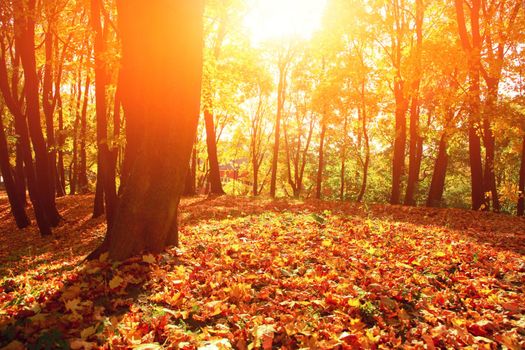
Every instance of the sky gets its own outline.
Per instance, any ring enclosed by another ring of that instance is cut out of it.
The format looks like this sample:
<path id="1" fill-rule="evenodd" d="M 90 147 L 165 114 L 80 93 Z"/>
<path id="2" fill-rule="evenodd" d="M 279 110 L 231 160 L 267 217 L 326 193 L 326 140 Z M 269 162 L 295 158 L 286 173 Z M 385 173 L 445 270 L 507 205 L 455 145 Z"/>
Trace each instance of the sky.
<path id="1" fill-rule="evenodd" d="M 326 0 L 249 0 L 250 10 L 244 21 L 251 33 L 251 38 L 254 43 L 259 43 L 266 40 L 290 36 L 297 36 L 307 39 L 320 27 L 323 12 L 326 4 Z"/>

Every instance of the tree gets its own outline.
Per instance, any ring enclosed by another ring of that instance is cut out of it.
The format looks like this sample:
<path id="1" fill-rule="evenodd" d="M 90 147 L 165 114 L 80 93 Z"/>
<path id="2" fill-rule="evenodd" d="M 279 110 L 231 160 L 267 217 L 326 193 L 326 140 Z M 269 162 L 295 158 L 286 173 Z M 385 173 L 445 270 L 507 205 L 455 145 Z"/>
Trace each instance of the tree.
<path id="1" fill-rule="evenodd" d="M 467 31 L 465 14 L 464 9 L 464 0 L 455 0 L 455 4 L 458 28 L 459 35 L 463 49 L 468 60 L 469 82 L 470 82 L 468 99 L 469 109 L 468 133 L 469 145 L 469 152 L 471 175 L 471 187 L 472 209 L 475 210 L 482 209 L 487 207 L 486 199 L 484 195 L 483 186 L 484 182 L 483 177 L 483 169 L 481 157 L 481 144 L 478 129 L 480 121 L 480 58 L 482 42 L 482 38 L 480 32 L 479 20 L 481 0 L 473 0 L 470 8 L 470 26 L 472 33 L 470 38 Z"/>
<path id="2" fill-rule="evenodd" d="M 416 14 L 415 18 L 416 46 L 414 49 L 415 71 L 412 79 L 410 111 L 410 123 L 409 132 L 410 136 L 409 147 L 409 168 L 408 172 L 407 185 L 404 202 L 405 205 L 416 205 L 416 201 L 415 197 L 419 180 L 423 146 L 423 140 L 420 135 L 419 125 L 420 113 L 419 92 L 422 72 L 421 61 L 421 56 L 423 36 L 423 30 L 422 32 L 423 23 L 424 9 L 423 0 L 416 0 Z"/>
<path id="3" fill-rule="evenodd" d="M 97 130 L 97 189 L 95 199 L 93 216 L 96 217 L 100 215 L 104 212 L 104 202 L 106 211 L 106 220 L 110 226 L 114 216 L 114 212 L 117 200 L 116 186 L 115 181 L 115 163 L 108 145 L 107 115 L 106 108 L 107 103 L 106 98 L 106 93 L 108 82 L 107 62 L 103 59 L 106 52 L 106 46 L 108 23 L 102 24 L 100 12 L 101 13 L 103 4 L 101 0 L 91 0 L 91 24 L 95 33 L 94 53 L 95 59 L 95 88 L 96 108 Z M 115 115 L 118 115 L 120 107 L 118 97 L 115 102 L 116 108 Z"/>
<path id="4" fill-rule="evenodd" d="M 25 204 L 22 200 L 17 191 L 15 180 L 12 173 L 9 158 L 8 146 L 3 123 L 3 114 L 4 110 L 3 105 L 0 105 L 0 172 L 3 178 L 11 209 L 18 228 L 23 228 L 29 226 L 31 222 L 25 211 Z"/>
<path id="5" fill-rule="evenodd" d="M 134 141 L 139 147 L 134 154 L 126 184 L 116 210 L 114 222 L 109 228 L 103 244 L 89 256 L 94 257 L 107 250 L 110 258 L 120 260 L 144 251 L 159 252 L 168 245 L 178 245 L 177 218 L 178 204 L 183 190 L 193 143 L 196 133 L 199 111 L 202 68 L 202 20 L 204 1 L 164 0 L 153 2 L 141 0 L 125 0 L 118 3 L 120 31 L 122 43 L 122 103 L 126 116 L 133 118 L 142 131 Z"/>
<path id="6" fill-rule="evenodd" d="M 284 108 L 286 98 L 287 84 L 288 77 L 290 66 L 295 55 L 295 49 L 290 41 L 281 45 L 279 45 L 277 66 L 279 74 L 277 90 L 277 108 L 275 121 L 274 134 L 273 155 L 271 168 L 270 191 L 270 196 L 274 198 L 276 195 L 277 173 L 279 150 L 280 134 L 281 120 Z"/>

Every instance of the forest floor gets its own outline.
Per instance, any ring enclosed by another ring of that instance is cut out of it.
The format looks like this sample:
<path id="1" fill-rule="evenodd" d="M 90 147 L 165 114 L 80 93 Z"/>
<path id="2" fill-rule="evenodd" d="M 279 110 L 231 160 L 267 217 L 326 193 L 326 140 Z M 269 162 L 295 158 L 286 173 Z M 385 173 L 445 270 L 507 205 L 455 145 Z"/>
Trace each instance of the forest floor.
<path id="1" fill-rule="evenodd" d="M 103 239 L 105 227 L 104 218 L 91 219 L 92 196 L 71 196 L 57 200 L 59 209 L 65 219 L 51 237 L 39 238 L 36 226 L 17 231 L 6 200 L 4 195 L 0 200 L 0 349 L 95 349 L 146 349 L 311 348 L 315 349 L 388 348 L 525 348 L 525 219 L 508 216 L 452 209 L 435 209 L 314 201 L 272 200 L 231 197 L 184 199 L 181 208 L 180 246 L 158 255 L 143 255 L 118 264 L 104 259 L 86 263 L 82 260 Z"/>

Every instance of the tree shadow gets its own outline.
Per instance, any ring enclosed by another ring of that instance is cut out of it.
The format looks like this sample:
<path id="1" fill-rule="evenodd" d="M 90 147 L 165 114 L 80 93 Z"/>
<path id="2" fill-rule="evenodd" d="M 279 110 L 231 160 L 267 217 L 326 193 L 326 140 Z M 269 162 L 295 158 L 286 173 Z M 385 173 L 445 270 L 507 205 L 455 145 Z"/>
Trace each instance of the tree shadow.
<path id="1" fill-rule="evenodd" d="M 446 232 L 450 232 L 474 241 L 482 245 L 487 245 L 500 250 L 513 252 L 520 255 L 525 255 L 525 218 L 509 216 L 511 215 L 451 208 L 435 208 L 400 206 L 395 206 L 379 204 L 365 204 L 350 202 L 327 201 L 310 199 L 305 201 L 292 199 L 279 199 L 223 196 L 217 198 L 194 201 L 189 205 L 181 204 L 181 226 L 193 224 L 207 220 L 221 220 L 230 217 L 239 217 L 262 214 L 269 211 L 278 213 L 285 212 L 299 213 L 303 212 L 318 213 L 329 211 L 335 214 L 355 217 L 361 220 L 376 219 L 390 222 L 394 225 L 398 223 L 406 223 L 422 229 L 436 229 Z"/>
<path id="2" fill-rule="evenodd" d="M 93 195 L 76 195 L 57 198 L 57 208 L 64 219 L 60 222 L 59 226 L 53 229 L 53 235 L 41 237 L 36 226 L 32 210 L 28 210 L 34 224 L 24 229 L 18 229 L 11 216 L 0 227 L 0 275 L 12 275 L 23 274 L 30 270 L 38 269 L 42 266 L 47 266 L 51 262 L 64 265 L 66 270 L 81 261 L 82 256 L 93 250 L 104 235 L 106 226 L 104 217 L 92 219 L 91 211 Z"/>
<path id="3" fill-rule="evenodd" d="M 373 217 L 387 220 L 393 223 L 398 222 L 402 222 L 407 223 L 421 227 L 436 228 L 445 232 L 450 232 L 472 240 L 482 245 L 486 245 L 504 251 L 513 252 L 520 255 L 525 255 L 525 218 L 512 216 L 505 214 L 450 208 L 433 208 L 417 207 L 395 206 L 376 205 L 371 208 L 371 214 Z"/>
<path id="4" fill-rule="evenodd" d="M 43 288 L 31 288 L 39 293 L 27 295 L 23 292 L 27 287 L 22 280 L 6 279 L 1 287 L 6 298 L 12 298 L 12 302 L 4 312 L 8 316 L 0 318 L 0 348 L 9 344 L 13 346 L 21 343 L 29 349 L 68 349 L 74 345 L 78 348 L 97 348 L 107 342 L 106 335 L 119 332 L 116 327 L 137 301 L 145 295 L 144 285 L 150 277 L 150 263 L 143 261 L 142 257 L 135 257 L 120 263 L 113 263 L 106 261 L 94 261 L 83 263 L 76 270 L 63 275 L 55 273 L 55 277 L 42 282 Z"/>

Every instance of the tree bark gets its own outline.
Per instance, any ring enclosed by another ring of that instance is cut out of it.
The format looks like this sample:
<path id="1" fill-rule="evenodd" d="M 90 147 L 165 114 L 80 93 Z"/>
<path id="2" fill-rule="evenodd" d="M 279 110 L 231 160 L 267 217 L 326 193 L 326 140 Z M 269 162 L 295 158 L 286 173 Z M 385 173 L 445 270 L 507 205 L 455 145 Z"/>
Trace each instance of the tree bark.
<path id="1" fill-rule="evenodd" d="M 78 164 L 78 170 L 74 172 L 76 173 L 77 191 L 80 193 L 87 193 L 89 189 L 88 187 L 87 168 L 86 140 L 87 136 L 87 109 L 89 97 L 90 79 L 89 74 L 86 78 L 83 100 L 82 109 L 80 116 L 80 131 L 79 135 Z"/>
<path id="2" fill-rule="evenodd" d="M 525 211 L 525 135 L 522 142 L 522 148 L 521 161 L 519 175 L 518 191 L 517 214 L 519 216 L 523 216 Z"/>
<path id="3" fill-rule="evenodd" d="M 130 167 L 130 171 L 118 205 L 114 222 L 108 231 L 104 243 L 89 257 L 94 258 L 103 251 L 108 251 L 110 259 L 121 260 L 144 251 L 161 252 L 167 245 L 178 244 L 177 221 L 178 204 L 183 190 L 192 146 L 196 133 L 199 111 L 202 65 L 202 29 L 203 1 L 161 0 L 155 2 L 140 0 L 120 0 L 118 4 L 120 29 L 122 44 L 122 101 L 125 113 L 132 113 L 136 123 L 144 128 L 143 137 L 135 141 L 139 148 Z"/>
<path id="4" fill-rule="evenodd" d="M 426 203 L 427 207 L 440 207 L 442 203 L 442 199 L 444 191 L 447 167 L 448 163 L 447 142 L 448 137 L 446 129 L 441 136 L 438 147 L 438 153 L 437 157 L 435 161 L 433 174 L 429 191 Z"/>
<path id="5" fill-rule="evenodd" d="M 346 161 L 347 131 L 348 117 L 345 113 L 344 117 L 343 130 L 343 143 L 341 151 L 341 162 L 340 183 L 339 196 L 341 201 L 345 200 L 344 199 L 345 185 L 345 180 L 346 168 L 345 170 Z"/>
<path id="6" fill-rule="evenodd" d="M 275 199 L 276 193 L 277 173 L 279 149 L 281 120 L 285 102 L 286 94 L 286 86 L 287 74 L 289 59 L 283 55 L 279 58 L 279 62 L 278 66 L 279 70 L 279 78 L 277 94 L 277 109 L 275 123 L 274 141 L 273 150 L 273 155 L 271 169 L 270 192 L 270 196 Z"/>
<path id="7" fill-rule="evenodd" d="M 365 154 L 365 159 L 363 163 L 363 173 L 362 178 L 361 187 L 356 200 L 359 204 L 363 199 L 366 192 L 368 178 L 368 174 L 370 161 L 370 143 L 368 131 L 368 116 L 365 95 L 365 82 L 363 81 L 361 85 L 361 97 L 362 111 L 361 115 L 362 127 L 362 133 L 364 142 Z"/>
<path id="8" fill-rule="evenodd" d="M 17 190 L 16 183 L 11 171 L 11 167 L 9 159 L 8 145 L 4 129 L 2 112 L 0 109 L 0 171 L 2 175 L 11 210 L 18 228 L 24 228 L 30 225 L 31 222 L 25 211 L 25 203 L 22 199 Z"/>
<path id="9" fill-rule="evenodd" d="M 210 194 L 215 195 L 222 195 L 225 193 L 222 187 L 217 151 L 216 135 L 215 130 L 214 119 L 212 111 L 211 101 L 208 101 L 208 105 L 204 109 L 204 114 L 206 133 L 206 140 L 208 157 L 210 173 L 209 175 L 210 189 Z"/>
<path id="10" fill-rule="evenodd" d="M 470 82 L 468 97 L 469 111 L 468 131 L 469 147 L 469 158 L 471 173 L 471 187 L 472 209 L 476 210 L 488 208 L 483 189 L 484 180 L 483 177 L 483 168 L 481 158 L 481 143 L 478 134 L 478 127 L 480 123 L 480 61 L 481 39 L 479 23 L 480 0 L 472 0 L 470 13 L 472 36 L 472 44 L 470 41 L 466 27 L 464 9 L 464 0 L 455 0 L 455 5 L 458 24 L 458 30 L 462 46 L 467 56 Z"/>
<path id="11" fill-rule="evenodd" d="M 407 183 L 404 204 L 414 206 L 416 202 L 415 196 L 417 192 L 422 154 L 422 140 L 419 129 L 420 108 L 419 103 L 419 93 L 421 77 L 421 68 L 422 30 L 424 11 L 422 0 L 416 0 L 416 50 L 415 54 L 416 58 L 415 78 L 412 84 L 411 94 L 412 96 L 410 110 L 410 123 L 409 130 L 410 134 L 409 153 L 409 166 Z"/>
<path id="12" fill-rule="evenodd" d="M 321 122 L 321 126 L 320 141 L 318 157 L 319 159 L 317 175 L 316 182 L 316 190 L 315 199 L 321 199 L 322 186 L 322 182 L 324 167 L 324 143 L 327 126 L 323 115 L 323 121 Z"/>
<path id="13" fill-rule="evenodd" d="M 108 79 L 105 59 L 106 47 L 105 41 L 106 39 L 107 23 L 103 28 L 100 14 L 102 5 L 101 0 L 91 0 L 91 24 L 95 34 L 94 52 L 95 60 L 95 89 L 96 109 L 97 131 L 97 188 L 94 205 L 93 213 L 93 217 L 101 216 L 106 208 L 106 220 L 109 227 L 114 217 L 114 212 L 117 200 L 114 170 L 111 170 L 110 153 L 108 145 L 107 115 L 106 110 L 106 88 Z"/>
<path id="14" fill-rule="evenodd" d="M 56 148 L 54 126 L 54 113 L 56 102 L 53 92 L 53 73 L 54 58 L 53 54 L 54 50 L 53 27 L 53 19 L 48 17 L 48 26 L 44 38 L 45 61 L 42 88 L 42 108 L 44 113 L 45 119 L 49 169 L 49 191 L 53 192 L 53 197 L 56 193 Z M 47 16 L 52 17 L 46 7 Z"/>
<path id="15" fill-rule="evenodd" d="M 404 173 L 405 163 L 406 130 L 406 118 L 407 102 L 404 96 L 404 82 L 399 79 L 394 82 L 394 92 L 396 104 L 395 115 L 395 130 L 392 178 L 392 188 L 390 200 L 390 204 L 399 204 L 400 202 L 402 179 Z"/>
<path id="16" fill-rule="evenodd" d="M 60 216 L 56 208 L 54 188 L 54 182 L 50 177 L 51 169 L 47 152 L 46 142 L 43 136 L 40 117 L 39 96 L 39 85 L 36 67 L 36 62 L 34 42 L 35 32 L 35 20 L 34 16 L 35 8 L 35 0 L 29 0 L 26 5 L 26 2 L 16 3 L 15 10 L 18 14 L 25 14 L 23 15 L 15 16 L 15 44 L 20 56 L 23 68 L 25 81 L 25 85 L 24 89 L 26 102 L 26 113 L 30 138 L 33 146 L 35 157 L 36 183 L 40 196 L 43 210 L 48 222 L 52 227 L 57 226 L 60 220 Z"/>

